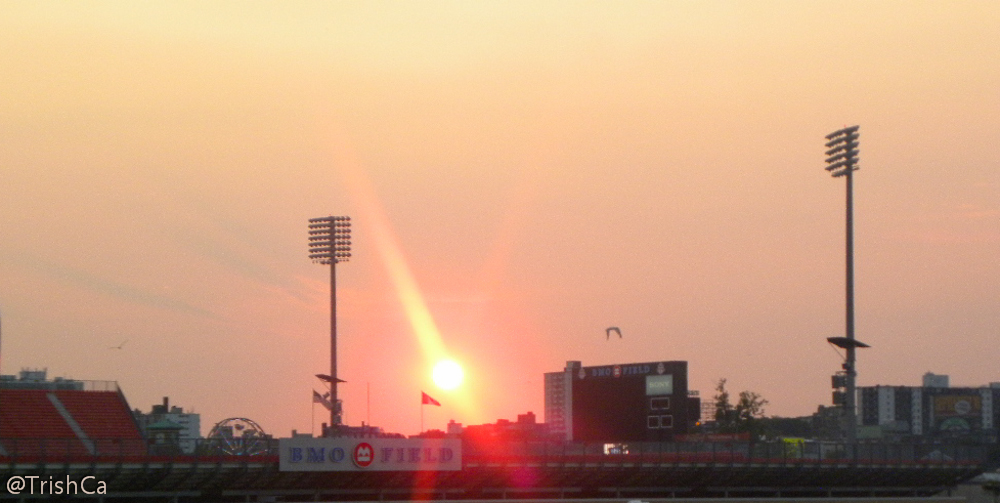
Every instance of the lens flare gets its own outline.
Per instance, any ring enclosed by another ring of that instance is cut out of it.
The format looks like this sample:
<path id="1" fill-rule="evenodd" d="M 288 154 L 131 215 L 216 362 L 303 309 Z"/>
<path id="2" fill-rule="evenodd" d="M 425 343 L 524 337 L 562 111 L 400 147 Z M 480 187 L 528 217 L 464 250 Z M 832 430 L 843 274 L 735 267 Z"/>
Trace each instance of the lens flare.
<path id="1" fill-rule="evenodd" d="M 445 390 L 451 390 L 456 388 L 461 385 L 464 379 L 464 373 L 460 365 L 452 360 L 442 360 L 435 365 L 432 372 L 432 376 L 433 380 L 437 386 Z"/>

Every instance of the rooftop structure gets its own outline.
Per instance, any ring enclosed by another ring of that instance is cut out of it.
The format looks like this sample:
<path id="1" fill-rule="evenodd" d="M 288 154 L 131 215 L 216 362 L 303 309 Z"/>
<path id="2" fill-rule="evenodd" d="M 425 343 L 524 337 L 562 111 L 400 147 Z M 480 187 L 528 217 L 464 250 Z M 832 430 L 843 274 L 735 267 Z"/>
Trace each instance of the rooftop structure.
<path id="1" fill-rule="evenodd" d="M 84 389 L 86 381 L 81 381 L 60 377 L 56 377 L 51 380 L 47 380 L 47 369 L 22 369 L 18 375 L 0 375 L 0 389 L 41 389 L 54 390 L 59 389 L 82 390 Z"/>
<path id="2" fill-rule="evenodd" d="M 176 426 L 178 446 L 181 452 L 188 454 L 194 453 L 198 441 L 201 437 L 200 420 L 200 415 L 191 411 L 184 411 L 181 407 L 169 405 L 169 398 L 164 396 L 162 404 L 152 405 L 150 413 L 144 413 L 137 409 L 133 413 L 141 431 L 147 436 L 150 429 L 155 426 L 160 430 L 165 430 L 171 424 Z"/>

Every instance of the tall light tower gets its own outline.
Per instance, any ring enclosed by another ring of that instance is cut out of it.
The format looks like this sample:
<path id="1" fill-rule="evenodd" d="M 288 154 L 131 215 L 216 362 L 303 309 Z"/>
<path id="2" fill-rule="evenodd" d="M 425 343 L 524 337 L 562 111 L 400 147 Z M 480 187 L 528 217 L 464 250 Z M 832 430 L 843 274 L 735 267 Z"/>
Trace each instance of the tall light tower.
<path id="1" fill-rule="evenodd" d="M 330 266 L 330 286 L 331 290 L 330 299 L 331 304 L 330 319 L 331 333 L 330 372 L 331 402 L 330 428 L 333 432 L 341 423 L 341 404 L 338 398 L 337 386 L 340 381 L 337 377 L 337 327 L 336 304 L 336 263 L 345 262 L 350 258 L 350 217 L 344 216 L 329 216 L 309 219 L 309 258 L 316 263 Z"/>
<path id="2" fill-rule="evenodd" d="M 843 381 L 846 391 L 843 404 L 846 410 L 845 425 L 847 441 L 853 444 L 856 440 L 857 413 L 856 406 L 856 348 L 869 346 L 855 339 L 853 239 L 853 202 L 852 173 L 857 170 L 858 157 L 859 125 L 841 129 L 827 135 L 826 168 L 834 178 L 846 177 L 846 337 L 828 337 L 829 342 L 846 350 L 846 357 L 843 366 Z"/>

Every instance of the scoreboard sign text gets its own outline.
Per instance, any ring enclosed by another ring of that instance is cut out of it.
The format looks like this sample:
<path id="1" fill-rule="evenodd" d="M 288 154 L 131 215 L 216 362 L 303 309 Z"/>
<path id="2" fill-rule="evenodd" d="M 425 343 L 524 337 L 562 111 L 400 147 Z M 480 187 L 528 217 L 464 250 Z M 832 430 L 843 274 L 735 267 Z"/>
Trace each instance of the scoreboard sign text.
<path id="1" fill-rule="evenodd" d="M 298 437 L 279 439 L 279 471 L 461 471 L 461 441 L 453 439 L 313 438 Z"/>

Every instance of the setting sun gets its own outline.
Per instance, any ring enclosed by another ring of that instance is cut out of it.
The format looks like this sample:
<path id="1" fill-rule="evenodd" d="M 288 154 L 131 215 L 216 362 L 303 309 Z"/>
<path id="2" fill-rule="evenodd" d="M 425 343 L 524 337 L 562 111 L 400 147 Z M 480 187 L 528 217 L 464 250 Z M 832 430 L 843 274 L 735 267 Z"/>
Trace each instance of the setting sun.
<path id="1" fill-rule="evenodd" d="M 439 387 L 446 390 L 451 390 L 457 388 L 462 382 L 464 378 L 464 372 L 459 364 L 452 360 L 442 360 L 436 364 L 432 372 L 432 377 L 435 384 Z"/>

